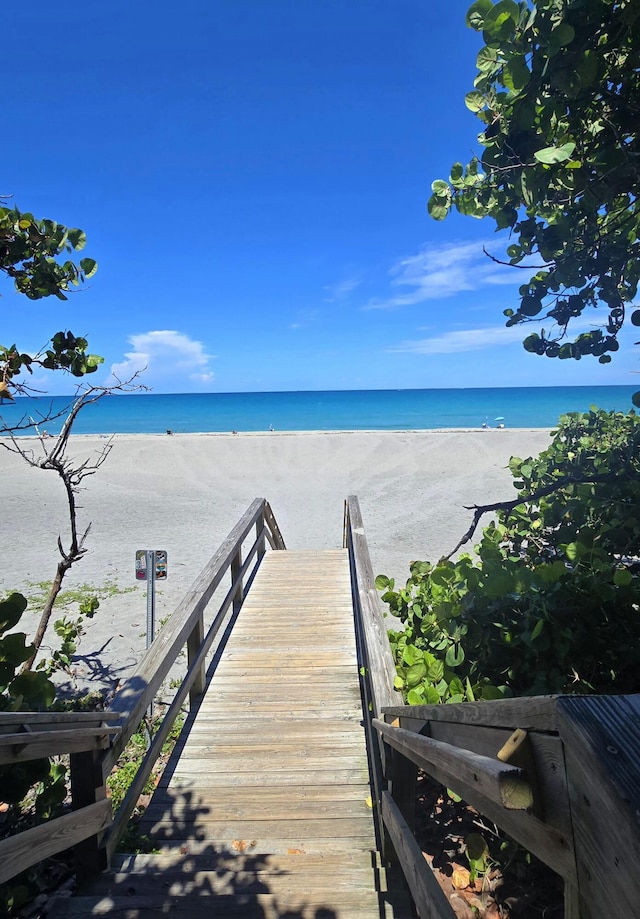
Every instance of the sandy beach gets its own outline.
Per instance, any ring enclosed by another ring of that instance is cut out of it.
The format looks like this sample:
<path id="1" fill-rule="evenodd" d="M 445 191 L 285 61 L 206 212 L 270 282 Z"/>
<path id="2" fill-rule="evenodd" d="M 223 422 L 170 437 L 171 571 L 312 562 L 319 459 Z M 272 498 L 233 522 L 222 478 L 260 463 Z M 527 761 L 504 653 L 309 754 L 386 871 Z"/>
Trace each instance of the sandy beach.
<path id="1" fill-rule="evenodd" d="M 145 648 L 146 587 L 134 578 L 135 551 L 139 549 L 166 549 L 169 577 L 158 590 L 157 617 L 169 615 L 212 554 L 255 497 L 265 497 L 271 505 L 288 548 L 336 548 L 342 545 L 343 502 L 347 495 L 358 495 L 375 573 L 384 573 L 404 583 L 411 559 L 435 560 L 452 549 L 472 517 L 465 505 L 508 499 L 515 495 L 507 466 L 510 456 L 535 456 L 549 444 L 549 430 L 491 430 L 468 431 L 350 432 L 174 435 L 116 435 L 109 458 L 96 474 L 87 478 L 78 499 L 80 528 L 91 524 L 87 553 L 66 578 L 64 586 L 115 584 L 82 640 L 76 678 L 82 686 L 89 680 L 103 687 L 127 675 Z M 0 492 L 3 548 L 0 592 L 16 589 L 33 593 L 33 584 L 52 579 L 58 559 L 56 543 L 60 533 L 65 544 L 68 532 L 63 484 L 53 472 L 34 469 L 4 449 L 0 451 Z M 70 451 L 81 457 L 98 455 L 108 441 L 103 436 L 73 436 Z M 28 440 L 29 446 L 38 451 L 39 441 Z"/>

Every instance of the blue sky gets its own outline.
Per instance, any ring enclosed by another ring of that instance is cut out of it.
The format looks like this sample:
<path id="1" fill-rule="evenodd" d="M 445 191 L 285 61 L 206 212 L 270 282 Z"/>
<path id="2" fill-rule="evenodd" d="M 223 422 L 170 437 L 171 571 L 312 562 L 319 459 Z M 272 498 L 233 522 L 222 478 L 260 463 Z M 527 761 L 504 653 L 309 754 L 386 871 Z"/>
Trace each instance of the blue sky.
<path id="1" fill-rule="evenodd" d="M 454 215 L 438 225 L 425 212 L 432 180 L 447 176 L 452 162 L 471 158 L 480 125 L 462 101 L 472 86 L 480 38 L 463 24 L 468 0 L 155 0 L 112 0 L 108 3 L 34 1 L 2 8 L 3 160 L 1 194 L 11 194 L 18 208 L 86 230 L 86 254 L 98 260 L 99 272 L 65 304 L 52 298 L 32 304 L 1 280 L 2 343 L 36 351 L 60 327 L 85 335 L 106 364 L 91 380 L 102 384 L 113 370 L 121 376 L 146 366 L 143 382 L 158 392 L 609 384 L 636 382 L 637 359 L 629 332 L 612 364 L 551 360 L 524 353 L 521 329 L 505 330 L 501 311 L 514 303 L 521 274 L 492 264 L 482 253 L 483 244 L 499 255 L 505 244 L 488 223 Z M 38 376 L 36 385 L 51 392 L 72 392 L 68 378 Z"/>

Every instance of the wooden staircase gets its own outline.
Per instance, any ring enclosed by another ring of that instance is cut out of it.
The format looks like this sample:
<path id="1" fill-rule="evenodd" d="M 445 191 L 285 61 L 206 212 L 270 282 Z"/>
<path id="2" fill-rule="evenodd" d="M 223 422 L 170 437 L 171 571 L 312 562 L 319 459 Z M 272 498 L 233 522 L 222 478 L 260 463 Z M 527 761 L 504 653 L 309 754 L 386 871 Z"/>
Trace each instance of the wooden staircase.
<path id="1" fill-rule="evenodd" d="M 224 647 L 219 653 L 201 706 L 190 715 L 181 740 L 140 823 L 140 830 L 152 839 L 159 854 L 116 856 L 112 872 L 99 877 L 82 895 L 61 903 L 54 916 L 156 917 L 170 914 L 173 918 L 206 916 L 266 919 L 345 919 L 412 916 L 410 899 L 401 883 L 392 883 L 380 865 L 373 814 L 356 645 L 348 554 L 346 550 L 312 552 L 287 550 L 265 554 Z"/>

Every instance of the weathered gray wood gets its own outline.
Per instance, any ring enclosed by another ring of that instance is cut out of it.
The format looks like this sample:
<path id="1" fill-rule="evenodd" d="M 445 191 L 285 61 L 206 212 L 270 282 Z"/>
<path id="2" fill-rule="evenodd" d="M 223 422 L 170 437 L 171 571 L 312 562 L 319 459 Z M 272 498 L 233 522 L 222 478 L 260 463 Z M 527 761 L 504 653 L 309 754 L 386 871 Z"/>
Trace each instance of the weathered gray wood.
<path id="1" fill-rule="evenodd" d="M 516 811 L 506 809 L 482 793 L 475 782 L 468 784 L 459 779 L 456 782 L 455 790 L 465 801 L 502 828 L 506 833 L 547 864 L 566 880 L 576 882 L 576 870 L 572 836 L 558 830 L 525 811 Z M 429 763 L 428 771 L 431 776 L 445 787 L 452 787 L 452 778 L 449 770 Z"/>
<path id="2" fill-rule="evenodd" d="M 204 613 L 201 613 L 197 619 L 195 624 L 187 640 L 187 653 L 188 669 L 193 668 L 194 663 L 200 649 L 204 641 Z M 205 690 L 206 680 L 205 674 L 206 662 L 202 659 L 200 665 L 195 669 L 195 673 L 189 694 L 190 700 L 190 708 L 194 709 Z"/>
<path id="3" fill-rule="evenodd" d="M 349 550 L 352 562 L 352 576 L 363 626 L 369 672 L 368 677 L 371 682 L 375 717 L 380 717 L 384 706 L 400 705 L 403 697 L 394 687 L 396 671 L 387 636 L 387 630 L 382 613 L 380 602 L 375 586 L 375 581 L 358 501 L 353 495 L 347 499 L 347 534 Z"/>
<path id="4" fill-rule="evenodd" d="M 271 508 L 268 502 L 265 502 L 264 509 L 264 515 L 265 521 L 272 535 L 273 542 L 272 547 L 279 550 L 285 550 L 286 546 L 275 517 Z"/>
<path id="5" fill-rule="evenodd" d="M 285 915 L 297 919 L 319 919 L 323 917 L 352 919 L 393 919 L 402 916 L 408 919 L 411 915 L 401 893 L 393 892 L 370 892 L 366 895 L 360 890 L 337 892 L 330 896 L 323 891 L 312 902 L 301 892 L 277 898 L 268 893 L 220 895 L 215 898 L 215 910 L 213 914 L 211 898 L 205 897 L 190 898 L 186 905 L 159 890 L 154 897 L 137 897 L 124 891 L 122 897 L 105 897 L 96 902 L 93 898 L 80 898 L 61 901 L 58 912 L 51 913 L 51 919 L 76 919 L 89 916 L 107 916 L 111 919 L 165 919 L 168 914 L 174 919 L 209 919 L 213 916 L 228 919 L 281 919 Z M 402 912 L 398 912 L 396 905 L 399 901 Z"/>
<path id="6" fill-rule="evenodd" d="M 358 636 L 360 664 L 364 668 L 363 687 L 368 733 L 368 743 L 379 836 L 385 857 L 388 845 L 380 810 L 381 795 L 385 786 L 386 754 L 383 739 L 372 730 L 371 716 L 379 718 L 385 706 L 402 704 L 402 696 L 394 687 L 396 670 L 388 639 L 379 596 L 375 587 L 375 580 L 358 500 L 355 496 L 349 496 L 345 503 L 344 542 L 349 552 L 352 589 Z"/>
<path id="7" fill-rule="evenodd" d="M 59 730 L 70 723 L 87 727 L 92 725 L 101 726 L 103 721 L 114 721 L 119 717 L 117 713 L 107 712 L 59 712 L 48 711 L 44 712 L 0 712 L 0 730 L 13 731 L 21 724 L 38 725 L 38 730 Z"/>
<path id="8" fill-rule="evenodd" d="M 420 919 L 454 919 L 453 911 L 424 856 L 411 830 L 391 795 L 385 791 L 382 795 L 382 816 L 409 887 Z"/>
<path id="9" fill-rule="evenodd" d="M 533 802 L 531 786 L 520 768 L 438 741 L 374 719 L 373 724 L 391 746 L 402 753 L 418 766 L 429 773 L 433 765 L 450 775 L 449 787 L 456 791 L 458 782 L 477 788 L 482 795 L 508 810 L 528 810 Z"/>
<path id="10" fill-rule="evenodd" d="M 264 499 L 255 499 L 203 570 L 151 646 L 135 670 L 111 704 L 110 711 L 118 713 L 123 732 L 114 747 L 112 757 L 105 760 L 105 773 L 110 770 L 139 724 L 145 712 L 194 628 L 197 622 L 229 568 L 240 546 L 264 508 Z"/>
<path id="11" fill-rule="evenodd" d="M 98 751 L 93 750 L 85 752 L 72 753 L 70 757 L 70 773 L 72 806 L 74 811 L 83 810 L 106 800 L 106 787 L 102 769 L 101 755 Z M 87 833 L 81 845 L 76 845 L 74 851 L 77 877 L 80 883 L 87 877 L 95 875 L 107 867 L 108 860 L 106 851 L 102 847 L 102 833 Z M 111 806 L 108 812 L 111 816 Z"/>
<path id="12" fill-rule="evenodd" d="M 395 717 L 406 716 L 427 721 L 437 721 L 470 723 L 505 728 L 557 732 L 557 724 L 556 707 L 559 696 L 541 696 L 537 697 L 507 699 L 440 705 L 394 706 L 384 707 L 383 714 Z"/>
<path id="13" fill-rule="evenodd" d="M 563 744 L 558 736 L 539 732 L 529 732 L 528 737 L 532 750 L 534 773 L 537 778 L 537 787 L 533 787 L 534 799 L 538 796 L 536 815 L 563 834 L 570 837 L 572 830 L 566 776 Z M 401 724 L 411 730 L 422 732 L 435 739 L 487 756 L 494 757 L 512 733 L 510 728 L 493 728 L 483 725 L 437 721 L 426 722 L 403 717 Z M 515 763 L 523 768 L 531 776 L 522 763 Z"/>
<path id="14" fill-rule="evenodd" d="M 575 839 L 579 893 L 595 916 L 633 916 L 638 914 L 640 899 L 640 874 L 638 870 L 638 853 L 640 849 L 640 769 L 638 755 L 640 748 L 640 695 L 629 696 L 563 697 L 558 704 L 560 734 L 564 742 Z"/>
<path id="15" fill-rule="evenodd" d="M 120 734 L 120 727 L 97 726 L 94 728 L 78 727 L 71 729 L 68 722 L 64 722 L 66 730 L 31 731 L 27 733 L 0 734 L 0 764 L 24 762 L 49 756 L 101 749 L 107 749 L 110 737 Z"/>
<path id="16" fill-rule="evenodd" d="M 372 852 L 376 846 L 360 696 L 348 556 L 342 549 L 316 553 L 268 552 L 259 569 L 201 703 L 194 726 L 167 770 L 169 778 L 158 787 L 139 825 L 165 850 L 182 839 L 209 840 L 217 850 L 229 851 L 241 844 L 253 852 L 341 853 Z M 306 870 L 302 861 L 292 864 L 292 883 L 309 892 L 314 890 L 315 874 Z M 348 863 L 336 872 L 333 888 L 350 888 Z M 303 576 L 311 568 L 315 572 L 310 584 Z M 276 624 L 285 621 L 287 628 L 280 632 Z M 331 609 L 330 615 L 318 614 L 316 610 Z M 370 915 L 380 916 L 378 903 Z"/>
<path id="17" fill-rule="evenodd" d="M 18 835 L 0 841 L 0 883 L 4 883 L 38 862 L 72 847 L 91 836 L 101 831 L 108 825 L 111 818 L 111 802 L 105 799 L 31 829 L 24 831 Z"/>

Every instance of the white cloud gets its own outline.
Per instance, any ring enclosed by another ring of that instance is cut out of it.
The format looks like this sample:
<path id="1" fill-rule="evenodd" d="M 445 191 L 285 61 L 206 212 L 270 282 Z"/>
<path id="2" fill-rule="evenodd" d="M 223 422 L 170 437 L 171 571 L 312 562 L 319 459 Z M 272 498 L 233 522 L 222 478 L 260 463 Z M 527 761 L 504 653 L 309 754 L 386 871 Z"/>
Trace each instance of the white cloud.
<path id="1" fill-rule="evenodd" d="M 124 355 L 125 360 L 111 365 L 111 375 L 121 380 L 129 379 L 134 373 L 146 370 L 141 382 L 155 385 L 158 381 L 164 378 L 171 381 L 174 391 L 179 378 L 199 384 L 210 383 L 215 376 L 209 368 L 209 363 L 213 356 L 206 353 L 203 343 L 192 339 L 187 335 L 175 330 L 155 330 L 143 333 L 131 335 L 128 340 L 133 349 Z"/>
<path id="2" fill-rule="evenodd" d="M 545 329 L 547 333 L 553 334 L 559 328 L 550 321 L 543 322 L 522 323 L 510 327 L 502 326 L 453 330 L 432 337 L 402 342 L 396 346 L 386 349 L 392 353 L 445 354 L 475 351 L 497 346 L 509 345 L 515 342 L 521 343 L 528 334 Z M 598 327 L 598 323 L 591 321 L 589 317 L 581 316 L 572 320 L 567 340 L 572 341 L 578 334 Z"/>
<path id="3" fill-rule="evenodd" d="M 387 350 L 396 353 L 439 354 L 465 352 L 484 349 L 498 345 L 507 345 L 517 341 L 522 341 L 526 334 L 521 325 L 507 328 L 503 326 L 451 331 L 435 337 L 403 342 Z"/>
<path id="4" fill-rule="evenodd" d="M 362 281 L 361 277 L 355 276 L 348 277 L 337 283 L 332 285 L 328 285 L 324 288 L 329 295 L 326 299 L 326 302 L 340 301 L 345 299 L 356 289 L 361 285 Z"/>
<path id="5" fill-rule="evenodd" d="M 447 298 L 462 292 L 474 290 L 485 286 L 522 283 L 523 279 L 519 270 L 511 267 L 498 265 L 483 252 L 483 244 L 490 251 L 494 243 L 479 241 L 436 246 L 427 245 L 415 255 L 400 259 L 390 270 L 392 288 L 402 288 L 407 290 L 383 299 L 374 299 L 367 304 L 365 309 L 393 309 L 417 304 L 428 300 Z"/>

